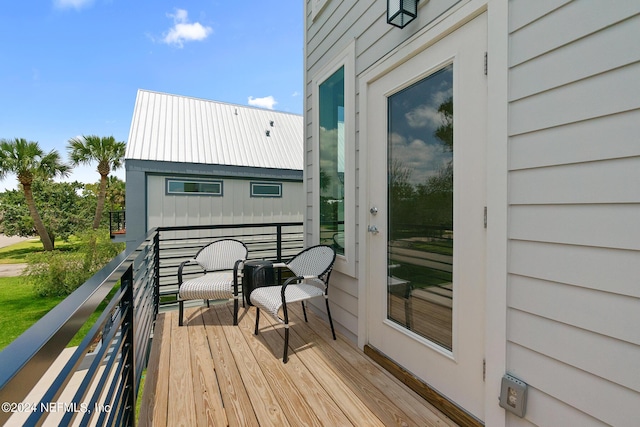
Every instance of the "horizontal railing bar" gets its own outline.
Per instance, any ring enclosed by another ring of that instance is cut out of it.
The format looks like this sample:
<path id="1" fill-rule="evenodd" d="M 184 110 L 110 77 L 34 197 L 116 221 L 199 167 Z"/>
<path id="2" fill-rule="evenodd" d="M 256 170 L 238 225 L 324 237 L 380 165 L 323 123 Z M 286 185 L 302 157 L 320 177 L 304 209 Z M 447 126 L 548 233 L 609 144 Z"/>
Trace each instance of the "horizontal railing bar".
<path id="1" fill-rule="evenodd" d="M 119 279 L 139 255 L 138 249 L 156 230 L 151 230 L 148 235 L 141 239 L 133 248 L 122 252 L 59 304 L 4 349 L 0 354 L 0 400 L 11 402 L 21 402 L 41 378 L 58 356 L 116 284 Z M 0 423 L 5 422 L 10 414 L 0 413 Z"/>
<path id="2" fill-rule="evenodd" d="M 120 290 L 114 297 L 110 303 L 77 348 L 40 400 L 41 405 L 56 401 L 60 394 L 67 385 L 86 355 L 86 351 L 89 345 L 98 333 L 103 328 L 111 309 L 118 304 L 122 295 Z M 44 415 L 49 415 L 38 411 L 33 413 L 27 421 L 34 422 L 39 419 Z M 87 373 L 93 375 L 96 369 L 90 366 Z M 97 362 L 101 361 L 102 357 L 96 357 L 93 362 L 92 366 Z M 101 349 L 102 353 L 105 349 Z M 42 407 L 38 404 L 38 408 Z"/>
<path id="3" fill-rule="evenodd" d="M 295 222 L 287 223 L 277 222 L 275 223 L 263 223 L 241 224 L 228 224 L 206 225 L 178 226 L 169 226 L 157 227 L 157 230 L 161 232 L 166 231 L 188 231 L 212 229 L 227 229 L 240 228 L 238 229 L 247 228 L 259 228 L 283 226 L 304 226 L 303 222 Z"/>
<path id="4" fill-rule="evenodd" d="M 104 357 L 112 346 L 113 339 L 118 334 L 112 333 L 112 337 L 109 341 L 109 345 L 105 345 L 100 349 L 101 353 L 100 357 L 95 359 L 88 373 L 86 374 L 84 379 L 72 401 L 79 404 L 85 397 L 89 389 L 89 385 L 93 382 L 98 372 L 98 368 L 102 365 L 105 359 Z M 117 352 L 115 348 L 109 361 L 104 365 L 104 369 L 98 380 L 97 386 L 92 395 L 89 401 L 89 408 L 94 408 L 103 387 L 110 375 L 118 355 L 123 346 L 124 340 L 120 339 L 117 343 Z M 66 414 L 62 421 L 62 425 L 70 425 L 71 418 L 75 415 L 73 411 Z"/>
<path id="5" fill-rule="evenodd" d="M 292 223 L 232 224 L 166 227 L 155 228 L 133 245 L 128 243 L 127 248 L 32 327 L 0 353 L 0 395 L 6 401 L 20 402 L 31 390 L 90 316 L 121 279 L 123 284 L 109 302 L 69 360 L 46 391 L 42 401 L 55 401 L 71 378 L 86 359 L 90 343 L 102 334 L 102 347 L 91 354 L 92 359 L 71 403 L 110 404 L 112 410 L 98 415 L 84 415 L 80 421 L 76 414 L 64 416 L 67 421 L 99 423 L 133 423 L 137 391 L 148 354 L 154 322 L 160 303 L 164 306 L 174 304 L 178 293 L 177 268 L 183 260 L 193 257 L 201 247 L 212 241 L 224 238 L 233 238 L 243 241 L 249 249 L 249 259 L 287 259 L 299 252 L 304 245 L 303 222 Z M 198 275 L 197 269 L 185 271 L 186 277 Z M 0 424 L 9 417 L 0 413 Z M 159 302 L 161 297 L 167 301 Z"/>

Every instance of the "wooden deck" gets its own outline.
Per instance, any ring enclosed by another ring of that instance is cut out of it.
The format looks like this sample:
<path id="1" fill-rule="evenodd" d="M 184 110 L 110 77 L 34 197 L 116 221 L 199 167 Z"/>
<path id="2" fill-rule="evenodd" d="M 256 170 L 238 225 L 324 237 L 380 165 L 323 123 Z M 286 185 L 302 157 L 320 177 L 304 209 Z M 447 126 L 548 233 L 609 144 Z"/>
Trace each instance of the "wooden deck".
<path id="1" fill-rule="evenodd" d="M 240 310 L 239 327 L 232 326 L 231 304 L 221 304 L 209 308 L 194 308 L 185 312 L 185 327 L 178 327 L 177 311 L 160 314 L 157 321 L 147 373 L 139 420 L 140 426 L 302 426 L 456 426 L 453 422 L 366 356 L 349 341 L 338 334 L 337 342 L 332 340 L 328 324 L 310 312 L 308 324 L 301 317 L 301 309 L 293 310 L 288 364 L 282 364 L 283 329 L 281 324 L 274 328 L 270 316 L 261 315 L 260 336 L 254 336 L 255 308 Z"/>

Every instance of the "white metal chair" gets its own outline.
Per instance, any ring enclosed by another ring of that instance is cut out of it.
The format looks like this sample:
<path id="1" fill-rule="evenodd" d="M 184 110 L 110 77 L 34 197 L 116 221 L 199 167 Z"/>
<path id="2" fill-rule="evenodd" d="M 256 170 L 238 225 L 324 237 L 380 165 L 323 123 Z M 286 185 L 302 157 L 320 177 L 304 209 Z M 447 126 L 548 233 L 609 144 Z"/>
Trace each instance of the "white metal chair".
<path id="1" fill-rule="evenodd" d="M 318 245 L 306 249 L 295 256 L 287 263 L 276 263 L 272 265 L 277 268 L 285 267 L 292 271 L 295 276 L 288 279 L 280 286 L 274 286 L 260 287 L 253 290 L 250 295 L 250 302 L 257 307 L 256 316 L 255 335 L 258 335 L 260 309 L 264 310 L 279 322 L 285 324 L 285 337 L 283 359 L 283 364 L 288 362 L 289 320 L 287 304 L 301 301 L 305 320 L 307 321 L 305 302 L 312 298 L 324 296 L 325 300 L 327 313 L 334 341 L 336 337 L 328 302 L 328 283 L 335 259 L 335 252 L 332 247 L 325 245 Z M 253 272 L 255 276 L 264 267 L 260 267 Z M 279 314 L 282 308 L 282 315 Z"/>
<path id="2" fill-rule="evenodd" d="M 179 292 L 178 296 L 179 308 L 179 325 L 183 326 L 184 300 L 204 299 L 209 307 L 209 300 L 234 299 L 234 325 L 237 325 L 238 309 L 238 301 L 240 297 L 242 268 L 248 256 L 248 250 L 245 244 L 235 239 L 224 239 L 210 243 L 199 250 L 195 257 L 181 263 L 178 269 L 178 280 Z M 199 265 L 205 274 L 189 280 L 183 281 L 183 268 L 189 265 Z"/>

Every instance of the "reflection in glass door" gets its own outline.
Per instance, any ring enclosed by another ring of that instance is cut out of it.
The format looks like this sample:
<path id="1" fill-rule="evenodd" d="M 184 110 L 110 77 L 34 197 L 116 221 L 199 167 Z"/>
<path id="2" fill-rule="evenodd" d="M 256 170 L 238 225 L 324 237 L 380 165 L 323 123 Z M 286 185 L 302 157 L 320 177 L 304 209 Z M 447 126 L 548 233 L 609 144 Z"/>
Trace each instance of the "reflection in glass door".
<path id="1" fill-rule="evenodd" d="M 453 264 L 454 230 L 453 219 L 453 65 L 449 65 L 393 95 L 388 98 L 388 167 L 387 318 L 449 350 L 452 350 Z"/>

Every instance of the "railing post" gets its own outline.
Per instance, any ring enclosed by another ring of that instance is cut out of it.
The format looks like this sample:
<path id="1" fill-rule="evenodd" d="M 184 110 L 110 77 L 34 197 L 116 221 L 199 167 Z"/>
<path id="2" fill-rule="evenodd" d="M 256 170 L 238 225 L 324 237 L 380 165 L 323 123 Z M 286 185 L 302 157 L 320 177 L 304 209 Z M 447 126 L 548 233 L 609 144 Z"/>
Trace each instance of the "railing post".
<path id="1" fill-rule="evenodd" d="M 135 330 L 134 323 L 134 300 L 133 277 L 133 265 L 131 265 L 123 275 L 121 279 L 121 286 L 124 292 L 122 302 L 125 306 L 125 316 L 123 332 L 124 334 L 124 345 L 122 358 L 126 363 L 122 372 L 124 377 L 125 390 L 123 403 L 125 407 L 124 411 L 125 415 L 123 419 L 128 420 L 128 426 L 135 426 L 135 420 L 136 397 L 135 360 L 135 339 L 134 334 Z"/>
<path id="2" fill-rule="evenodd" d="M 160 296 L 160 254 L 159 249 L 160 231 L 156 231 L 156 232 L 153 238 L 154 262 L 154 320 L 159 310 Z"/>
<path id="3" fill-rule="evenodd" d="M 276 251 L 277 261 L 280 262 L 282 261 L 282 225 L 277 225 L 277 232 Z M 278 279 L 277 283 L 282 285 L 282 275 L 281 270 L 283 269 L 278 268 L 277 271 Z"/>

